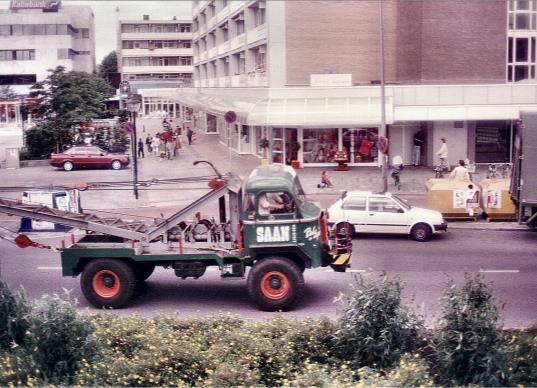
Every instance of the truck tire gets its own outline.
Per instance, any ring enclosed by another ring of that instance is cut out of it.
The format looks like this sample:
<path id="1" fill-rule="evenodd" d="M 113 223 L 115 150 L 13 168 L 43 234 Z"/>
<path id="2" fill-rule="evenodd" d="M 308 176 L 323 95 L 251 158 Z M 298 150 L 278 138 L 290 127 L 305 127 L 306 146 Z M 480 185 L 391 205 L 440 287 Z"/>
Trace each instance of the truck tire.
<path id="1" fill-rule="evenodd" d="M 288 259 L 275 256 L 271 256 L 257 262 L 252 268 L 249 273 L 247 281 L 248 291 L 251 298 L 261 309 L 268 311 L 289 310 L 293 308 L 298 301 L 302 298 L 304 291 L 304 281 L 302 273 L 299 267 L 293 262 Z"/>
<path id="2" fill-rule="evenodd" d="M 431 228 L 426 224 L 422 223 L 419 223 L 414 226 L 411 231 L 411 235 L 414 240 L 420 242 L 424 242 L 430 239 L 432 232 Z"/>
<path id="3" fill-rule="evenodd" d="M 353 238 L 355 234 L 355 229 L 353 224 L 346 222 L 341 222 L 343 223 L 338 223 L 336 226 L 336 232 L 342 233 L 346 233 L 347 230 L 350 238 Z"/>
<path id="4" fill-rule="evenodd" d="M 138 262 L 133 264 L 133 268 L 136 278 L 137 282 L 142 282 L 146 280 L 151 276 L 154 271 L 155 267 L 155 264 L 147 262 Z"/>
<path id="5" fill-rule="evenodd" d="M 82 273 L 80 282 L 82 291 L 87 300 L 94 306 L 98 308 L 119 308 L 128 303 L 132 296 L 136 283 L 136 276 L 131 266 L 125 262 L 118 259 L 97 259 L 89 262 L 85 267 Z"/>

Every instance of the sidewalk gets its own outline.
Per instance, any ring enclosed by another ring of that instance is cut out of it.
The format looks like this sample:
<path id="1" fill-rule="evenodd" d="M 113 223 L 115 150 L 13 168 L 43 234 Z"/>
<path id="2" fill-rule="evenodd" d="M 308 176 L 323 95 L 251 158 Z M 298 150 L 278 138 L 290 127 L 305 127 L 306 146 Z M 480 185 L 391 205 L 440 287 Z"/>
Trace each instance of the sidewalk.
<path id="1" fill-rule="evenodd" d="M 142 179 L 149 179 L 154 172 L 159 171 L 159 176 L 170 174 L 170 177 L 185 176 L 209 175 L 214 173 L 205 163 L 193 167 L 193 162 L 197 160 L 206 160 L 212 162 L 222 174 L 229 172 L 234 172 L 243 178 L 247 177 L 251 170 L 260 165 L 260 159 L 252 155 L 238 155 L 219 142 L 218 136 L 196 133 L 196 141 L 189 147 L 185 138 L 177 159 L 160 161 L 154 156 L 147 157 L 139 162 Z M 381 170 L 377 167 L 352 167 L 347 171 L 336 171 L 332 168 L 322 167 L 309 167 L 296 170 L 304 189 L 308 195 L 322 199 L 323 206 L 336 200 L 344 191 L 355 190 L 374 190 L 378 191 L 382 190 Z M 426 196 L 425 181 L 435 176 L 431 167 L 405 167 L 401 175 L 401 191 L 394 190 L 392 179 L 388 176 L 388 190 L 398 194 L 412 205 L 426 207 Z M 490 222 L 480 219 L 474 222 L 457 221 L 448 223 L 450 229 L 508 230 L 528 230 L 527 226 L 520 225 L 516 222 Z M 322 170 L 328 170 L 335 188 L 323 189 L 317 188 Z M 149 194 L 148 206 L 162 204 L 162 193 Z M 474 174 L 474 181 L 477 183 L 486 177 L 486 168 L 481 168 Z M 169 195 L 170 205 L 175 201 L 184 202 L 184 195 L 181 200 L 173 194 Z M 154 134 L 157 130 L 146 129 L 146 133 Z"/>

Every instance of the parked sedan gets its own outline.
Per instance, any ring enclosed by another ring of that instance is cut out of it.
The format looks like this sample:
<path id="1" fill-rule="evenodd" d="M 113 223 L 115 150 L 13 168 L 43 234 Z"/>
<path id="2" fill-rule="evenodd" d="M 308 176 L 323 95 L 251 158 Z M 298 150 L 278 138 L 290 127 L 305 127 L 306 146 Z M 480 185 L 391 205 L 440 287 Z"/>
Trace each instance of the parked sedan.
<path id="1" fill-rule="evenodd" d="M 421 242 L 426 241 L 435 233 L 442 231 L 447 231 L 447 224 L 439 211 L 410 206 L 405 201 L 390 193 L 378 193 L 366 191 L 348 191 L 328 209 L 329 219 L 329 224 L 334 225 L 338 228 L 347 227 L 351 233 L 373 233 L 410 234 L 414 240 Z"/>
<path id="2" fill-rule="evenodd" d="M 118 170 L 128 165 L 130 161 L 128 155 L 117 153 L 110 153 L 96 146 L 75 146 L 62 153 L 51 155 L 51 165 L 57 167 L 62 168 L 66 171 L 70 171 L 74 168 L 111 168 L 115 170 Z"/>

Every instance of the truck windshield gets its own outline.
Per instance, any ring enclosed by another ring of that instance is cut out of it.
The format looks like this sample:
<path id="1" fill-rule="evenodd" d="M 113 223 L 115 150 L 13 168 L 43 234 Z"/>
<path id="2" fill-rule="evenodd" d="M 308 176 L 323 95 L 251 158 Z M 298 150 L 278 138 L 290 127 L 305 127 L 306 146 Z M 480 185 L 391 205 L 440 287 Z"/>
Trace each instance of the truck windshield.
<path id="1" fill-rule="evenodd" d="M 306 196 L 304 191 L 298 178 L 299 177 L 295 177 L 293 183 L 293 187 L 295 200 L 298 206 L 301 206 L 306 199 Z"/>

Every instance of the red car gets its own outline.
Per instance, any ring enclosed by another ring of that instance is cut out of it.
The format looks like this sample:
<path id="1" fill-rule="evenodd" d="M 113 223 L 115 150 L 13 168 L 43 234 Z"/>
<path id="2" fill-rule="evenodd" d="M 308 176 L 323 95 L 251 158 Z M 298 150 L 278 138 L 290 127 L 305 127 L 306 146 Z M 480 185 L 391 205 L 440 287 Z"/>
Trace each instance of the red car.
<path id="1" fill-rule="evenodd" d="M 53 166 L 62 168 L 66 171 L 70 171 L 74 168 L 111 168 L 115 170 L 118 170 L 129 165 L 130 160 L 128 155 L 116 153 L 110 153 L 96 146 L 75 146 L 62 153 L 56 154 L 52 154 L 50 163 Z"/>

